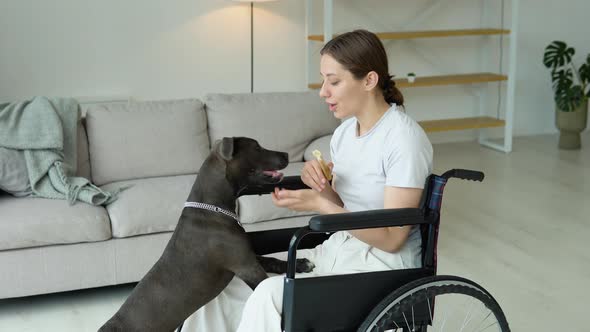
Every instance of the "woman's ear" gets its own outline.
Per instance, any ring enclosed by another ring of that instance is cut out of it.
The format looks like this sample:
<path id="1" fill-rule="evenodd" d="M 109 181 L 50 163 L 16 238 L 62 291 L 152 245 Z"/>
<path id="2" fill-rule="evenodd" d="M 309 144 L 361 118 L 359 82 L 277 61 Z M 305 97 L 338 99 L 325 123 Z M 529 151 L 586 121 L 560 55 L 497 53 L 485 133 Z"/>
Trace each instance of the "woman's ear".
<path id="1" fill-rule="evenodd" d="M 371 71 L 366 75 L 365 80 L 365 90 L 369 91 L 375 88 L 377 85 L 379 81 L 379 76 L 375 71 Z"/>

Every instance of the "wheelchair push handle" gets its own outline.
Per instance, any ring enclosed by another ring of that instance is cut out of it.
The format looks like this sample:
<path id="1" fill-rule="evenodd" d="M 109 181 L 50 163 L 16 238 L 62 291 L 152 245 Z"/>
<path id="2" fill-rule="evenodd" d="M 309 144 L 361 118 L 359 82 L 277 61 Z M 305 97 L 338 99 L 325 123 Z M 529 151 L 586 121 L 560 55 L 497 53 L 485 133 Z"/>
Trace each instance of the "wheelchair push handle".
<path id="1" fill-rule="evenodd" d="M 484 178 L 484 173 L 479 171 L 463 169 L 453 169 L 446 172 L 441 176 L 445 178 L 445 179 L 456 178 L 481 182 Z"/>

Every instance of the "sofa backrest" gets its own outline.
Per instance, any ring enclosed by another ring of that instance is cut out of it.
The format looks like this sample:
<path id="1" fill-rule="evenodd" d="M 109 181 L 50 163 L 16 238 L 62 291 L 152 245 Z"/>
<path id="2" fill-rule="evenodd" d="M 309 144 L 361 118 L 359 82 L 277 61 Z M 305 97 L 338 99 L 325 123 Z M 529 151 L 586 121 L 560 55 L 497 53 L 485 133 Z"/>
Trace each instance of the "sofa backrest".
<path id="1" fill-rule="evenodd" d="M 331 133 L 341 123 L 329 111 L 324 101 L 318 95 L 316 90 L 308 92 L 261 93 L 249 94 L 211 94 L 206 96 L 205 100 L 209 129 L 209 138 L 212 143 L 226 136 L 244 136 L 256 139 L 264 148 L 288 152 L 290 161 L 302 161 L 304 150 L 311 141 L 317 138 Z"/>
<path id="2" fill-rule="evenodd" d="M 102 104 L 90 106 L 86 115 L 86 127 L 88 136 L 92 181 L 98 185 L 130 179 L 187 174 L 195 174 L 209 153 L 210 146 L 207 131 L 207 121 L 203 103 L 195 98 L 185 100 L 136 102 L 116 104 Z"/>

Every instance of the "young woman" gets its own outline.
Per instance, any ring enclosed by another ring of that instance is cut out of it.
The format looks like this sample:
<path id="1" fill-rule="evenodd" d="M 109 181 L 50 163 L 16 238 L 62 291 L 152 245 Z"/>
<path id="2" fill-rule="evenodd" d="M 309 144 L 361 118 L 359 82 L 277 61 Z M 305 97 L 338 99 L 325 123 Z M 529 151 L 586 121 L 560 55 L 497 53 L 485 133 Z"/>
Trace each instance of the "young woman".
<path id="1" fill-rule="evenodd" d="M 277 187 L 272 195 L 273 204 L 295 210 L 315 211 L 321 214 L 339 213 L 377 209 L 418 207 L 425 181 L 432 170 L 432 147 L 425 133 L 417 123 L 403 112 L 403 97 L 389 74 L 387 56 L 382 43 L 373 33 L 365 30 L 357 30 L 337 36 L 327 43 L 321 51 L 320 72 L 324 80 L 319 95 L 324 98 L 335 117 L 346 120 L 335 130 L 330 145 L 332 161 L 329 165 L 333 172 L 332 186 L 327 182 L 317 161 L 306 162 L 301 175 L 303 182 L 313 189 L 299 190 L 282 190 Z M 310 259 L 316 266 L 311 276 L 419 267 L 421 263 L 421 238 L 417 227 L 404 226 L 337 232 L 317 248 L 298 251 L 298 257 Z M 274 276 L 264 280 L 253 292 L 241 279 L 235 278 L 220 295 L 187 319 L 183 331 L 281 332 L 283 276 Z M 284 259 L 287 255 L 274 255 Z"/>

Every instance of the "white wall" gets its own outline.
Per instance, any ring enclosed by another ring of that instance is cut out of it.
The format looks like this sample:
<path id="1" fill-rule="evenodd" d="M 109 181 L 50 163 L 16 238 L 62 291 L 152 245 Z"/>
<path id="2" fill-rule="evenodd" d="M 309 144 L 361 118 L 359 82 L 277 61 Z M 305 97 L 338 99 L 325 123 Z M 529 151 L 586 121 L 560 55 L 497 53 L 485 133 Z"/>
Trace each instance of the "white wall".
<path id="1" fill-rule="evenodd" d="M 222 0 L 189 0 L 163 1 L 149 0 L 103 1 L 59 0 L 50 1 L 0 0 L 0 100 L 12 100 L 37 95 L 70 96 L 129 96 L 139 99 L 155 99 L 201 97 L 210 92 L 248 92 L 250 88 L 250 57 L 249 4 Z M 515 134 L 530 134 L 554 132 L 552 95 L 548 72 L 541 63 L 543 48 L 553 39 L 563 39 L 576 48 L 578 64 L 590 50 L 590 46 L 584 37 L 590 2 L 586 0 L 520 0 L 516 113 Z M 305 13 L 303 0 L 281 0 L 276 2 L 255 4 L 255 91 L 296 91 L 305 89 Z M 425 75 L 477 71 L 484 67 L 492 71 L 498 71 L 497 47 L 499 38 L 466 37 L 393 42 L 386 42 L 390 58 L 391 73 L 403 77 L 409 70 Z M 335 32 L 363 27 L 378 31 L 407 26 L 431 0 L 400 1 L 380 0 L 335 0 Z M 405 91 L 409 113 L 419 119 L 474 115 L 479 104 L 473 94 L 479 89 L 461 86 L 411 89 Z M 429 29 L 479 27 L 482 22 L 499 27 L 499 0 L 448 0 L 435 15 L 414 28 Z M 489 86 L 488 113 L 495 115 L 497 83 Z M 321 0 L 317 0 L 313 30 L 321 32 Z M 510 24 L 510 1 L 506 0 L 506 27 Z M 436 135 L 448 140 L 454 136 L 450 134 Z M 486 15 L 482 15 L 482 6 L 486 7 Z M 482 64 L 482 51 L 487 58 Z M 507 51 L 508 37 L 503 43 Z"/>
<path id="2" fill-rule="evenodd" d="M 532 134 L 546 132 L 556 132 L 554 121 L 554 105 L 549 72 L 542 63 L 542 56 L 545 48 L 552 40 L 563 40 L 576 49 L 576 54 L 574 60 L 578 68 L 585 60 L 590 51 L 590 40 L 587 35 L 590 9 L 590 0 L 564 0 L 560 1 L 540 0 L 521 0 L 518 55 L 518 69 L 516 93 L 516 114 L 517 134 Z"/>
<path id="3" fill-rule="evenodd" d="M 158 0 L 95 1 L 63 0 L 49 1 L 17 0 L 1 0 L 0 21 L 0 100 L 23 98 L 33 95 L 94 96 L 130 96 L 141 99 L 154 99 L 188 97 L 198 97 L 210 92 L 250 92 L 250 9 L 248 4 L 222 0 L 179 0 L 171 2 Z M 302 89 L 303 76 L 303 7 L 299 1 L 285 1 L 265 5 L 256 11 L 256 26 L 273 26 L 267 31 L 256 31 L 256 47 L 264 49 L 262 42 L 273 40 L 277 47 L 268 55 L 257 49 L 256 58 L 257 80 L 263 88 L 273 87 L 278 90 Z"/>

